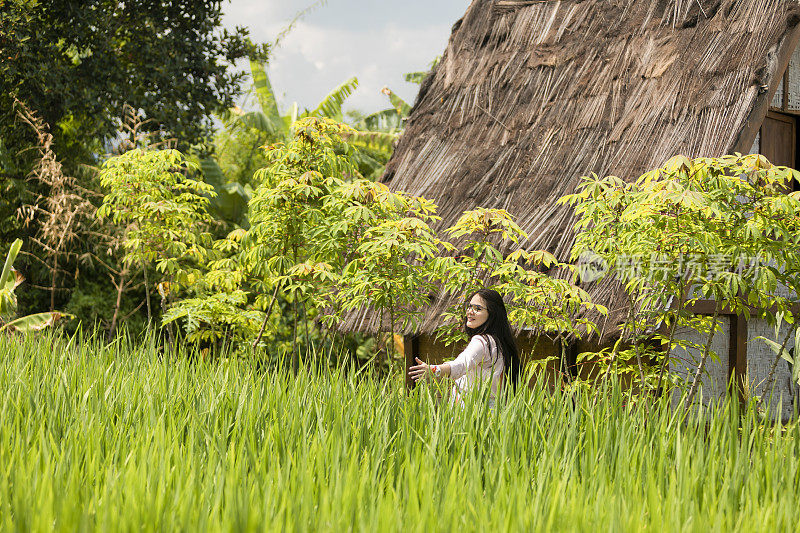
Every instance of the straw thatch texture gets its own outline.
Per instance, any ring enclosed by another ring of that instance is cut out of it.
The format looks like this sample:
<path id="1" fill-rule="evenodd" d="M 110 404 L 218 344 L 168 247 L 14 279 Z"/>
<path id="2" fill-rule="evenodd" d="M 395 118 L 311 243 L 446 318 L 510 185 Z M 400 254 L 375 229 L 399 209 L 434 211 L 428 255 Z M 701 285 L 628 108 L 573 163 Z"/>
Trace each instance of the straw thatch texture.
<path id="1" fill-rule="evenodd" d="M 393 189 L 437 200 L 442 229 L 451 226 L 464 210 L 482 206 L 508 209 L 531 237 L 526 249 L 545 249 L 567 260 L 573 239 L 571 209 L 555 205 L 558 198 L 573 191 L 581 176 L 594 172 L 632 180 L 676 154 L 717 156 L 736 151 L 748 151 L 797 42 L 800 11 L 797 0 L 474 0 L 463 18 L 454 25 L 447 49 L 435 72 L 424 82 L 401 139 L 382 179 Z M 601 281 L 589 291 L 596 302 L 612 304 L 611 324 L 626 312 L 615 284 Z M 378 316 L 365 311 L 348 316 L 343 329 L 376 330 Z M 438 324 L 439 313 L 451 302 L 434 301 L 418 331 L 431 332 Z"/>

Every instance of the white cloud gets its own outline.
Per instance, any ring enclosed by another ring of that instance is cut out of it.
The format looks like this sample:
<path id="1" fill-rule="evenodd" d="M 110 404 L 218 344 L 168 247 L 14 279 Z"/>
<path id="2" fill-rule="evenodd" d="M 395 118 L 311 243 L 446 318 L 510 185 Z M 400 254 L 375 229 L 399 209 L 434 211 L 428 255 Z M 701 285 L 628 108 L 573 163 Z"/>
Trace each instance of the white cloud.
<path id="1" fill-rule="evenodd" d="M 349 31 L 327 28 L 300 22 L 286 38 L 281 47 L 274 52 L 270 61 L 270 77 L 276 90 L 285 90 L 290 98 L 298 101 L 301 106 L 313 106 L 332 89 L 351 76 L 359 78 L 359 87 L 348 101 L 349 106 L 364 111 L 373 111 L 389 106 L 386 97 L 379 92 L 382 87 L 387 85 L 409 102 L 415 97 L 418 86 L 403 81 L 403 73 L 418 70 L 424 70 L 433 59 L 443 51 L 449 31 L 447 26 L 432 26 L 421 28 L 401 28 L 390 25 L 380 29 L 356 30 Z"/>
<path id="2" fill-rule="evenodd" d="M 273 40 L 277 32 L 271 34 L 265 33 L 273 23 L 291 19 L 293 13 L 297 12 L 300 8 L 291 7 L 291 2 L 249 0 L 232 0 L 223 2 L 224 20 L 226 26 L 231 27 L 236 25 L 249 27 L 252 37 L 259 41 Z"/>
<path id="3" fill-rule="evenodd" d="M 364 112 L 371 112 L 388 107 L 388 100 L 379 90 L 386 85 L 411 104 L 419 87 L 404 81 L 403 73 L 426 69 L 431 61 L 444 50 L 455 18 L 448 14 L 446 19 L 424 25 L 407 23 L 399 26 L 390 12 L 398 5 L 393 4 L 387 8 L 384 23 L 341 25 L 328 24 L 320 9 L 319 15 L 299 22 L 272 53 L 268 71 L 275 91 L 286 96 L 281 100 L 285 108 L 296 100 L 301 107 L 313 107 L 331 90 L 350 77 L 357 76 L 360 86 L 348 100 L 345 109 L 358 109 Z M 286 16 L 287 7 L 280 8 L 276 2 L 250 2 L 236 1 L 226 8 L 226 26 L 247 25 L 254 39 L 263 42 L 273 41 L 294 13 L 305 6 L 292 6 Z"/>

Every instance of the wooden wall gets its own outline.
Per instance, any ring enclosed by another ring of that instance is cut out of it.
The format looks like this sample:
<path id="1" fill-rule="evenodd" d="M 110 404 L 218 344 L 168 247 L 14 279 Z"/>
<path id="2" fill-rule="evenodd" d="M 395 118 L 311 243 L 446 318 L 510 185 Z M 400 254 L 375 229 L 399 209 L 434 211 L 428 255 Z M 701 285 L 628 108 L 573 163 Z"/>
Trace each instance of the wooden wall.
<path id="1" fill-rule="evenodd" d="M 795 114 L 800 114 L 800 47 L 797 47 L 791 57 L 787 69 L 770 105 L 771 110 Z"/>

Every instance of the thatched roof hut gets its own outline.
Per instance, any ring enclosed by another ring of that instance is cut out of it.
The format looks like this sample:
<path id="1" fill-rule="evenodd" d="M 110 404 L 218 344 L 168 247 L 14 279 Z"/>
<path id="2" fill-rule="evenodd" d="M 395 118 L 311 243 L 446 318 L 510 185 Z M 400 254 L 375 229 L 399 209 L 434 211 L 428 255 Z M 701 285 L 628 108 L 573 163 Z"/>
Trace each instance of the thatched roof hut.
<path id="1" fill-rule="evenodd" d="M 451 226 L 464 210 L 480 207 L 503 208 L 512 213 L 531 238 L 524 247 L 549 251 L 567 260 L 574 236 L 571 208 L 555 204 L 558 198 L 574 190 L 582 175 L 615 175 L 632 180 L 678 153 L 693 157 L 750 151 L 774 98 L 785 111 L 788 105 L 800 108 L 800 94 L 791 102 L 785 73 L 800 36 L 800 3 L 787 0 L 474 0 L 461 20 L 456 22 L 441 62 L 423 84 L 400 141 L 382 179 L 394 189 L 437 200 L 442 229 Z M 613 280 L 599 282 L 589 290 L 595 302 L 613 304 L 607 325 L 614 325 L 626 311 Z M 344 329 L 376 330 L 379 316 L 366 311 L 348 316 Z M 451 303 L 440 299 L 432 304 L 416 333 L 431 333 L 438 324 L 440 313 Z"/>

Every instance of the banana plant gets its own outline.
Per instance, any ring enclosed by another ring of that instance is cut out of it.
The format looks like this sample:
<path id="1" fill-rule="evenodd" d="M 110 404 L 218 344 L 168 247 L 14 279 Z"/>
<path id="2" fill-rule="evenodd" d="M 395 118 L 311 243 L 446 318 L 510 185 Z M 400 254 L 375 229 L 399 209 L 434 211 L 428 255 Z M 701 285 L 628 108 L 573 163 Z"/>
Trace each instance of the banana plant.
<path id="1" fill-rule="evenodd" d="M 391 107 L 362 117 L 353 124 L 357 132 L 349 137 L 349 143 L 359 149 L 357 156 L 368 157 L 376 161 L 381 169 L 388 160 L 404 127 L 404 121 L 412 107 L 387 87 L 383 87 L 381 92 L 389 98 Z"/>
<path id="2" fill-rule="evenodd" d="M 361 153 L 369 155 L 376 159 L 387 162 L 397 141 L 405 126 L 405 121 L 410 113 L 412 107 L 388 87 L 384 86 L 381 91 L 389 100 L 391 107 L 362 117 L 353 124 L 358 134 L 350 139 L 350 143 L 360 149 Z M 439 63 L 441 56 L 437 56 L 430 65 L 428 70 L 408 73 L 404 75 L 405 82 L 421 84 L 425 78 Z"/>
<path id="3" fill-rule="evenodd" d="M 18 239 L 12 243 L 11 248 L 5 260 L 2 271 L 0 274 L 0 321 L 4 318 L 15 314 L 17 307 L 17 300 L 15 292 L 16 287 L 23 282 L 23 276 L 18 271 L 14 270 L 12 265 L 22 245 L 22 241 Z"/>
<path id="4" fill-rule="evenodd" d="M 234 106 L 222 119 L 223 126 L 229 131 L 240 129 L 253 129 L 264 133 L 269 143 L 282 142 L 287 143 L 292 139 L 295 122 L 306 117 L 327 118 L 342 122 L 344 118 L 342 107 L 345 101 L 358 88 L 358 80 L 353 76 L 328 93 L 313 110 L 300 111 L 297 102 L 292 103 L 285 114 L 281 114 L 277 97 L 263 63 L 251 60 L 250 67 L 253 83 L 253 91 L 259 104 L 256 110 L 246 111 Z M 389 159 L 404 127 L 404 121 L 410 112 L 411 106 L 386 86 L 382 90 L 389 100 L 391 107 L 359 118 L 352 122 L 353 131 L 347 134 L 347 142 L 356 149 L 353 157 L 360 173 L 366 177 L 374 179 L 380 175 Z M 207 183 L 214 184 L 217 194 L 210 207 L 221 217 L 247 227 L 246 207 L 252 192 L 248 187 L 227 179 L 219 163 L 213 157 L 199 161 Z M 441 57 L 437 57 L 429 66 L 429 70 L 405 74 L 405 81 L 419 84 L 438 63 Z"/>
<path id="5" fill-rule="evenodd" d="M 315 108 L 301 111 L 297 103 L 292 103 L 285 114 L 280 113 L 277 97 L 263 64 L 256 61 L 249 63 L 253 80 L 253 89 L 258 101 L 258 110 L 245 111 L 237 107 L 231 109 L 223 120 L 223 124 L 226 129 L 233 131 L 239 128 L 250 128 L 265 133 L 269 143 L 288 142 L 293 138 L 293 129 L 298 120 L 308 117 L 327 118 L 340 122 L 345 121 L 342 107 L 345 101 L 358 88 L 358 81 L 356 77 L 349 78 L 329 92 L 318 104 Z M 355 123 L 355 130 L 348 134 L 348 143 L 358 149 L 354 157 L 361 173 L 371 177 L 378 177 L 390 156 L 399 135 L 400 120 L 396 120 L 387 127 L 386 119 L 381 120 L 378 113 L 373 118 Z M 224 198 L 225 192 L 216 183 L 227 184 L 227 180 L 219 164 L 211 157 L 200 162 L 207 182 L 215 184 L 220 199 Z M 241 192 L 249 199 L 249 194 L 239 190 L 230 192 L 237 194 Z"/>
<path id="6" fill-rule="evenodd" d="M 428 65 L 428 70 L 412 72 L 404 74 L 404 78 L 406 82 L 413 83 L 421 85 L 425 78 L 437 67 L 441 60 L 442 56 L 440 55 L 435 57 L 433 61 Z"/>
<path id="7" fill-rule="evenodd" d="M 383 132 L 393 134 L 400 134 L 405 126 L 404 121 L 410 113 L 412 105 L 410 105 L 388 87 L 384 86 L 381 91 L 389 99 L 391 107 L 371 114 L 363 117 L 355 124 L 357 128 L 371 132 Z M 428 75 L 439 63 L 441 56 L 437 56 L 429 65 L 429 70 L 413 72 L 404 74 L 404 78 L 406 82 L 413 83 L 420 85 Z"/>
<path id="8" fill-rule="evenodd" d="M 245 112 L 237 108 L 232 109 L 232 124 L 235 128 L 237 123 L 264 131 L 277 141 L 288 141 L 292 136 L 294 124 L 300 119 L 307 117 L 328 118 L 341 122 L 343 119 L 342 106 L 347 98 L 353 93 L 358 86 L 358 80 L 354 76 L 348 79 L 328 93 L 313 110 L 306 110 L 301 113 L 298 105 L 295 101 L 289 108 L 289 112 L 281 116 L 276 96 L 263 64 L 252 60 L 250 65 L 254 88 L 259 104 L 260 110 Z"/>
<path id="9" fill-rule="evenodd" d="M 13 264 L 22 246 L 21 239 L 16 239 L 12 244 L 0 273 L 0 332 L 9 331 L 27 332 L 40 330 L 53 324 L 63 317 L 75 318 L 71 315 L 55 311 L 33 314 L 7 321 L 6 320 L 14 316 L 17 309 L 17 298 L 15 290 L 24 280 L 22 274 L 13 268 Z"/>

